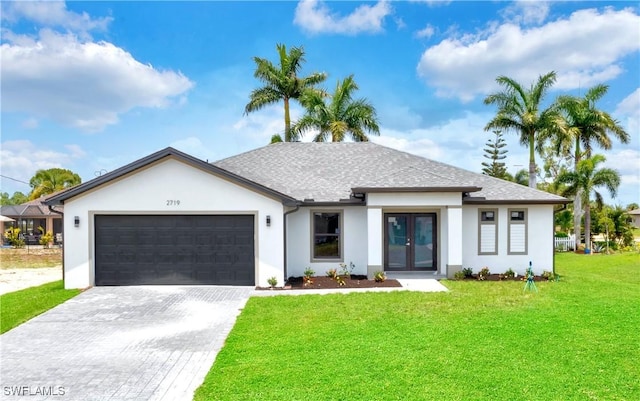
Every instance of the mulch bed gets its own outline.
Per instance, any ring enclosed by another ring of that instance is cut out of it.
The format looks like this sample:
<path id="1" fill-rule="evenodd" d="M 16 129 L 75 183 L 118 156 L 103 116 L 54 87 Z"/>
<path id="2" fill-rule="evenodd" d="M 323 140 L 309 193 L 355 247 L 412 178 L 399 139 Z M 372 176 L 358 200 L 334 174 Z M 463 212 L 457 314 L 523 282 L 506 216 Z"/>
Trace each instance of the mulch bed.
<path id="1" fill-rule="evenodd" d="M 297 290 L 304 289 L 321 289 L 344 288 L 369 288 L 392 287 L 403 287 L 396 279 L 387 279 L 383 282 L 377 282 L 374 280 L 369 280 L 365 275 L 352 275 L 349 277 L 343 277 L 345 285 L 340 286 L 338 281 L 332 278 L 324 276 L 311 277 L 312 283 L 305 285 L 303 281 L 303 277 L 290 277 L 284 287 L 278 287 L 274 288 L 266 287 L 256 287 L 257 290 L 286 290 L 293 289 Z"/>
<path id="2" fill-rule="evenodd" d="M 524 276 L 520 275 L 516 277 L 505 277 L 499 274 L 490 274 L 490 275 L 485 276 L 484 282 L 485 281 L 526 281 L 526 278 Z M 534 281 L 537 282 L 544 281 L 548 281 L 548 279 L 544 277 L 540 276 L 534 276 Z M 467 280 L 478 281 L 477 275 L 473 275 L 472 277 L 465 277 L 462 281 Z"/>

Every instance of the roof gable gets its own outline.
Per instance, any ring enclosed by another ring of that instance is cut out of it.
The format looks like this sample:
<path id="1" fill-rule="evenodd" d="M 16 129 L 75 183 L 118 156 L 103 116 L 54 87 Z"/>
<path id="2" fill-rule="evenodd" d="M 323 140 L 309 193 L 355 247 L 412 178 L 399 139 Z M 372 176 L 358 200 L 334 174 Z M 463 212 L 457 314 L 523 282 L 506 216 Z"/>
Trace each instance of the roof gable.
<path id="1" fill-rule="evenodd" d="M 79 185 L 69 189 L 59 194 L 52 196 L 45 201 L 45 204 L 50 205 L 62 204 L 67 200 L 80 195 L 86 192 L 107 184 L 167 158 L 173 158 L 216 175 L 221 176 L 233 182 L 250 188 L 265 195 L 279 199 L 285 204 L 289 203 L 294 204 L 295 200 L 285 194 L 281 193 L 228 171 L 219 168 L 211 164 L 179 151 L 171 147 L 168 147 L 145 157 Z"/>

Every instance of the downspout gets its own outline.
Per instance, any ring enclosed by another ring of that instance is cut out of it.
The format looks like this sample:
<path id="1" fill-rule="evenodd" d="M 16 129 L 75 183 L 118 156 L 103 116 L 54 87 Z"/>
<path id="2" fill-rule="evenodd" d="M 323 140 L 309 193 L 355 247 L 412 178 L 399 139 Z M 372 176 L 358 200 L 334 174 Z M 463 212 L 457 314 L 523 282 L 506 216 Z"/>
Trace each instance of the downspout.
<path id="1" fill-rule="evenodd" d="M 283 267 L 285 283 L 288 278 L 287 265 L 287 216 L 292 213 L 298 211 L 300 207 L 300 203 L 296 203 L 295 208 L 289 211 L 283 213 L 283 230 L 284 246 L 283 245 L 284 252 Z"/>
<path id="2" fill-rule="evenodd" d="M 554 220 L 552 224 L 552 242 L 553 240 L 552 247 L 553 254 L 552 263 L 552 272 L 555 278 L 555 274 L 556 276 L 555 263 L 556 259 L 555 258 L 555 215 L 558 213 L 567 209 L 567 205 L 565 202 L 560 209 L 554 210 L 553 214 L 554 216 Z"/>
<path id="3" fill-rule="evenodd" d="M 62 256 L 62 273 L 63 285 L 64 287 L 65 279 L 65 271 L 64 266 L 65 260 L 64 255 L 65 251 L 64 242 L 64 213 L 60 211 L 55 210 L 53 206 L 51 205 L 47 205 L 50 212 L 58 214 L 62 216 L 62 223 L 63 235 Z"/>

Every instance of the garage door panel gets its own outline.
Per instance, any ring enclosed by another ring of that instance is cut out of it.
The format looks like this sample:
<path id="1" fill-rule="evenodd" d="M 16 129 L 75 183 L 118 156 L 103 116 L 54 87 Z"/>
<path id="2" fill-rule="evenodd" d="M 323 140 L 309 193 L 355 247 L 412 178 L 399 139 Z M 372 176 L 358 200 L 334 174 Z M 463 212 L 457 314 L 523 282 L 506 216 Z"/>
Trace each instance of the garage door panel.
<path id="1" fill-rule="evenodd" d="M 217 284 L 222 285 L 255 285 L 254 231 L 254 219 L 253 215 L 203 216 L 190 215 L 180 216 L 156 215 L 96 215 L 95 220 L 95 241 L 96 245 L 95 270 L 95 285 Z"/>

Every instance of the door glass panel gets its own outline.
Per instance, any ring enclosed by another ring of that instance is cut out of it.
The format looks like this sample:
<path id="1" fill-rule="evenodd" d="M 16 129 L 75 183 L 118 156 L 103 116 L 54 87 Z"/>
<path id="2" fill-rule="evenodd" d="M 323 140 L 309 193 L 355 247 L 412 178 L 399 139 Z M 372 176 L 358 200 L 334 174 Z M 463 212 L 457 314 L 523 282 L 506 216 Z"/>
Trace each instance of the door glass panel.
<path id="1" fill-rule="evenodd" d="M 407 216 L 397 215 L 389 215 L 387 218 L 387 235 L 388 241 L 387 246 L 388 264 L 387 268 L 391 270 L 403 270 L 407 268 L 408 220 Z"/>
<path id="2" fill-rule="evenodd" d="M 431 269 L 434 267 L 433 259 L 434 251 L 434 240 L 433 235 L 434 231 L 433 216 L 415 216 L 413 221 L 414 229 L 413 240 L 414 244 L 413 261 L 413 268 L 422 270 Z"/>

